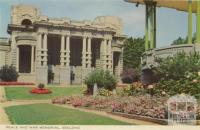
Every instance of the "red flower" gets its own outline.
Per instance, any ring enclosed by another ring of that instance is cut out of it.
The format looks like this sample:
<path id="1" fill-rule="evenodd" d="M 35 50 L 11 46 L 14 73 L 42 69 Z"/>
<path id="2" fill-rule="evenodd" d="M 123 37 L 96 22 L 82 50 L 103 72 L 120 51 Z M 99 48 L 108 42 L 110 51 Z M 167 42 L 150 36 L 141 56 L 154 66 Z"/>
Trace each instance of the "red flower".
<path id="1" fill-rule="evenodd" d="M 44 88 L 43 89 L 37 88 L 33 88 L 31 91 L 31 93 L 38 94 L 48 94 L 52 92 L 48 89 Z"/>
<path id="2" fill-rule="evenodd" d="M 0 85 L 34 85 L 34 83 L 20 82 L 0 82 Z"/>

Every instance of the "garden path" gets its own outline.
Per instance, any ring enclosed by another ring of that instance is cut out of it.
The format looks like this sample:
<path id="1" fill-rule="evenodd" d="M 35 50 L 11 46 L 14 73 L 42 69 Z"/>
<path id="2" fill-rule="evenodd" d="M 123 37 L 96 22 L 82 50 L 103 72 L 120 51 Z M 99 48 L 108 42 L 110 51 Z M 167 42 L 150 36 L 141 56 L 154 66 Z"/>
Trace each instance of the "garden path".
<path id="1" fill-rule="evenodd" d="M 0 86 L 0 114 L 1 112 L 0 119 L 0 124 L 11 124 L 7 115 L 5 112 L 5 111 L 2 105 L 6 100 L 5 99 L 5 91 L 3 86 Z"/>

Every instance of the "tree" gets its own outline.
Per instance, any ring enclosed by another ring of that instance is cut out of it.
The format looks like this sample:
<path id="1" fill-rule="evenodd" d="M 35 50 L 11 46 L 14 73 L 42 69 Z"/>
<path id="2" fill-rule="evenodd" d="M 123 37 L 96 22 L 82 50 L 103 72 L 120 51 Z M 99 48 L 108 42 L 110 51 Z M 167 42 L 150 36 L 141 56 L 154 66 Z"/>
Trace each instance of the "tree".
<path id="1" fill-rule="evenodd" d="M 187 44 L 188 42 L 188 37 L 184 38 L 183 38 L 179 36 L 176 40 L 175 39 L 171 45 L 176 45 Z M 195 43 L 196 39 L 196 34 L 195 32 L 192 38 L 192 43 Z"/>
<path id="2" fill-rule="evenodd" d="M 140 65 L 141 61 L 141 57 L 142 55 L 145 51 L 145 42 L 144 38 L 134 38 L 134 40 L 131 36 L 129 39 L 128 37 L 125 41 L 124 46 L 124 68 L 138 68 Z"/>
<path id="3" fill-rule="evenodd" d="M 187 37 L 186 39 L 179 37 L 177 38 L 179 39 L 174 40 L 172 44 L 170 45 L 176 45 L 187 44 Z"/>

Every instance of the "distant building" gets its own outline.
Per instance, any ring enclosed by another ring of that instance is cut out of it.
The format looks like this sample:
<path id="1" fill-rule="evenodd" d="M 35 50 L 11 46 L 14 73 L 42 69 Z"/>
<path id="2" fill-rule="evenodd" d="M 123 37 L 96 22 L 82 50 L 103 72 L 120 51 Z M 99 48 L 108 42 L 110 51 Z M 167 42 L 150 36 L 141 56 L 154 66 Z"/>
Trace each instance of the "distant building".
<path id="1" fill-rule="evenodd" d="M 68 18 L 64 18 L 56 19 L 41 15 L 39 9 L 29 5 L 18 5 L 12 7 L 11 16 L 11 22 L 8 26 L 8 32 L 11 36 L 10 39 L 0 39 L 0 66 L 6 64 L 10 64 L 14 65 L 19 73 L 19 81 L 41 83 L 46 83 L 51 82 L 61 84 L 70 84 L 71 82 L 75 84 L 81 84 L 86 75 L 95 69 L 102 69 L 107 70 L 119 77 L 123 67 L 123 51 L 122 47 L 125 36 L 122 33 L 122 22 L 120 18 L 111 16 L 103 16 L 95 18 L 93 22 L 88 20 L 80 21 L 71 20 Z M 48 81 L 48 77 L 53 79 L 49 80 Z"/>

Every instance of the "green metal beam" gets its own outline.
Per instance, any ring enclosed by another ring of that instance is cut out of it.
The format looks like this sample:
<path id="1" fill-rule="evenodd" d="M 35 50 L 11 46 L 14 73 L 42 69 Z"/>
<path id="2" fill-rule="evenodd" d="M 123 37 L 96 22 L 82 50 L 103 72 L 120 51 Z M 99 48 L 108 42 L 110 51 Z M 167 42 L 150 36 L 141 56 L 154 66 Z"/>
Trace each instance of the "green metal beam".
<path id="1" fill-rule="evenodd" d="M 150 48 L 153 49 L 156 47 L 156 3 L 151 3 L 150 8 L 150 26 L 151 24 L 150 29 L 150 39 L 151 37 L 150 42 Z"/>
<path id="2" fill-rule="evenodd" d="M 149 30 L 148 24 L 149 14 L 149 8 L 148 4 L 146 4 L 146 8 L 145 19 L 145 50 L 147 51 L 149 48 L 149 34 L 148 36 Z"/>
<path id="3" fill-rule="evenodd" d="M 188 44 L 192 44 L 192 1 L 190 0 L 188 0 Z"/>
<path id="4" fill-rule="evenodd" d="M 154 5 L 154 48 L 156 48 L 156 28 L 157 30 L 156 25 L 156 2 Z"/>
<path id="5" fill-rule="evenodd" d="M 150 14 L 150 48 L 153 49 L 154 47 L 154 18 L 153 5 L 150 5 L 150 12 L 149 10 Z"/>
<path id="6" fill-rule="evenodd" d="M 196 43 L 200 43 L 200 1 L 198 0 L 197 3 L 197 10 L 196 15 L 197 19 L 196 17 L 197 20 L 196 23 L 197 21 L 196 25 L 197 23 L 196 28 Z"/>

